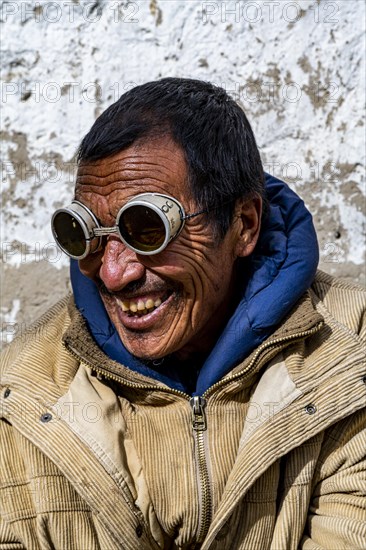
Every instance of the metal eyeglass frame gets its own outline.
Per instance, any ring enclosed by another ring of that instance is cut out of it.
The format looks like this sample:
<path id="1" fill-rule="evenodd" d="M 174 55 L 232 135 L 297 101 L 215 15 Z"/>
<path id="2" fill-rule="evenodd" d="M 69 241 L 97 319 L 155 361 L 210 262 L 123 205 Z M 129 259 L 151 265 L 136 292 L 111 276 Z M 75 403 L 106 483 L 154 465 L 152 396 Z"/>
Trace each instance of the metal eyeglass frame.
<path id="1" fill-rule="evenodd" d="M 116 218 L 116 224 L 111 227 L 104 227 L 100 225 L 97 219 L 91 210 L 79 201 L 73 200 L 69 206 L 56 210 L 52 217 L 51 224 L 52 232 L 56 242 L 60 249 L 70 257 L 74 259 L 81 260 L 100 249 L 102 237 L 117 234 L 120 239 L 128 248 L 141 255 L 154 255 L 160 253 L 173 239 L 177 237 L 184 227 L 185 221 L 204 213 L 207 213 L 207 208 L 201 211 L 186 215 L 183 207 L 179 201 L 171 196 L 157 193 L 142 193 L 129 200 L 119 211 Z M 125 211 L 134 206 L 144 206 L 154 211 L 159 216 L 163 223 L 165 230 L 165 237 L 163 242 L 156 250 L 144 251 L 134 247 L 123 238 L 119 228 L 119 222 L 121 217 Z M 78 256 L 74 255 L 69 252 L 60 244 L 54 225 L 54 221 L 57 215 L 62 212 L 68 214 L 77 220 L 84 233 L 86 248 L 84 253 Z"/>

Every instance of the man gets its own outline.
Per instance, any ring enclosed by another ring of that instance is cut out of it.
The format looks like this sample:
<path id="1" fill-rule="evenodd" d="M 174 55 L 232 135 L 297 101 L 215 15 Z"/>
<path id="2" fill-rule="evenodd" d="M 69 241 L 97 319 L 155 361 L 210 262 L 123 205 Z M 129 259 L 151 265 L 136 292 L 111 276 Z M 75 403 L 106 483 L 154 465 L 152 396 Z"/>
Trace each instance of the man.
<path id="1" fill-rule="evenodd" d="M 223 90 L 201 81 L 165 78 L 130 90 L 100 116 L 81 144 L 74 202 L 53 214 L 52 229 L 60 248 L 72 258 L 71 273 L 74 296 L 55 305 L 29 332 L 26 341 L 16 339 L 5 355 L 2 392 L 3 410 L 3 548 L 115 549 L 201 548 L 276 549 L 366 548 L 365 449 L 365 330 L 360 322 L 365 300 L 361 289 L 316 271 L 318 252 L 312 221 L 301 200 L 282 182 L 264 174 L 254 138 L 245 114 Z"/>

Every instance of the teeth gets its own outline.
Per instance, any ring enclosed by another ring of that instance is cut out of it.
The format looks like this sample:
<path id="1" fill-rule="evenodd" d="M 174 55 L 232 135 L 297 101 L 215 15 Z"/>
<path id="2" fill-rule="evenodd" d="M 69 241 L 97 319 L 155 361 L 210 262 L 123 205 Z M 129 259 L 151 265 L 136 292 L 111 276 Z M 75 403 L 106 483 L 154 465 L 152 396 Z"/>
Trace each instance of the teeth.
<path id="1" fill-rule="evenodd" d="M 154 301 L 153 299 L 149 298 L 145 302 L 140 299 L 136 302 L 131 300 L 132 301 L 123 301 L 116 299 L 123 312 L 128 312 L 137 313 L 141 316 L 146 314 L 150 312 L 155 308 L 159 307 L 162 303 L 162 300 L 159 298 Z"/>

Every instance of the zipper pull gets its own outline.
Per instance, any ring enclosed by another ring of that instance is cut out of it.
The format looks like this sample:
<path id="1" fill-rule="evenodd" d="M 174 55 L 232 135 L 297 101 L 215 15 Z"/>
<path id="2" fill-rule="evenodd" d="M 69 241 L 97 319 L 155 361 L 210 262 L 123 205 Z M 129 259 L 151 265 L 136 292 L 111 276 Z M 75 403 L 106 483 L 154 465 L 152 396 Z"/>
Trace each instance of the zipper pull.
<path id="1" fill-rule="evenodd" d="M 206 405 L 206 401 L 203 397 L 199 396 L 195 396 L 190 399 L 190 404 L 192 408 L 192 426 L 195 431 L 206 431 L 207 427 L 206 417 L 204 409 Z"/>

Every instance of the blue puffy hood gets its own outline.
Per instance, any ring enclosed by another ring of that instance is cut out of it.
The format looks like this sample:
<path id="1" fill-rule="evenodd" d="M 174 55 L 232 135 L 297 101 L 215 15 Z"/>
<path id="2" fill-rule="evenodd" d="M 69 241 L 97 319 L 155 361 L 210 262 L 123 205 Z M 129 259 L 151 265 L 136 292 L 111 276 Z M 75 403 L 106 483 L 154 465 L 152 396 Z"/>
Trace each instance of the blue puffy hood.
<path id="1" fill-rule="evenodd" d="M 266 187 L 270 205 L 270 212 L 262 228 L 259 242 L 250 259 L 242 259 L 240 300 L 233 314 L 211 352 L 202 364 L 193 364 L 193 360 L 183 365 L 172 356 L 159 361 L 147 363 L 131 355 L 124 346 L 107 314 L 96 286 L 91 280 L 81 274 L 76 261 L 71 260 L 71 278 L 76 305 L 86 321 L 90 331 L 100 348 L 112 359 L 140 373 L 154 378 L 173 388 L 194 395 L 201 395 L 249 354 L 274 331 L 312 282 L 317 268 L 319 256 L 317 240 L 311 216 L 303 202 L 285 183 L 270 175 L 266 175 Z"/>

